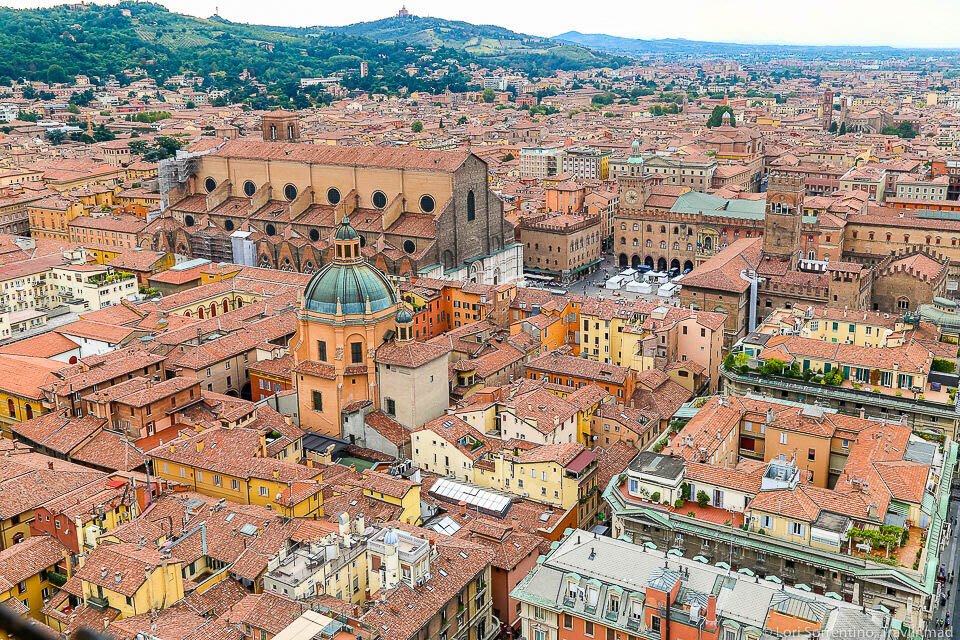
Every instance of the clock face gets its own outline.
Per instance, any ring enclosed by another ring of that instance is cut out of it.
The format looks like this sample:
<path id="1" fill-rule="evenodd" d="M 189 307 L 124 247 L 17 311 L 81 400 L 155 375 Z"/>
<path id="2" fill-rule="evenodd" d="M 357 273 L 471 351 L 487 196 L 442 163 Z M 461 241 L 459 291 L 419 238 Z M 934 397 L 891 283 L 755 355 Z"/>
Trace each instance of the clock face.
<path id="1" fill-rule="evenodd" d="M 629 190 L 625 192 L 625 200 L 628 204 L 633 205 L 637 204 L 639 200 L 638 193 L 634 190 Z"/>

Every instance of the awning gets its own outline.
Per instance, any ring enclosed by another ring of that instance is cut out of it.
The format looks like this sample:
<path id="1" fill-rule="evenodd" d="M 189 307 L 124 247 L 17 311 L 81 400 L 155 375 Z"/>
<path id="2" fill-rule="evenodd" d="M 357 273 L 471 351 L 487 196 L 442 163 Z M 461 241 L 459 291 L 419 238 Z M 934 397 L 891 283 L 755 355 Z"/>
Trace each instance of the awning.
<path id="1" fill-rule="evenodd" d="M 695 561 L 706 564 L 709 562 L 707 558 L 701 555 L 697 555 L 692 558 Z"/>
<path id="2" fill-rule="evenodd" d="M 755 577 L 756 574 L 750 569 L 745 567 L 746 568 L 743 568 L 739 569 L 738 573 L 749 577 Z"/>
<path id="3" fill-rule="evenodd" d="M 657 549 L 657 545 L 652 542 L 648 541 L 644 543 L 644 547 L 649 550 L 655 550 Z"/>
<path id="4" fill-rule="evenodd" d="M 671 548 L 667 553 L 669 555 L 677 556 L 682 558 L 683 554 L 680 550 L 675 548 Z"/>
<path id="5" fill-rule="evenodd" d="M 802 590 L 807 592 L 811 592 L 812 590 L 809 586 L 805 584 L 800 583 L 795 585 L 794 585 L 796 589 Z"/>
<path id="6" fill-rule="evenodd" d="M 781 579 L 777 576 L 773 575 L 769 575 L 764 578 L 767 581 L 777 584 L 782 584 L 782 579 Z"/>
<path id="7" fill-rule="evenodd" d="M 831 598 L 837 600 L 841 600 L 843 599 L 841 595 L 835 592 L 831 591 L 824 593 L 825 597 Z"/>
<path id="8" fill-rule="evenodd" d="M 715 566 L 722 569 L 728 570 L 731 568 L 729 564 L 723 561 L 715 563 Z"/>

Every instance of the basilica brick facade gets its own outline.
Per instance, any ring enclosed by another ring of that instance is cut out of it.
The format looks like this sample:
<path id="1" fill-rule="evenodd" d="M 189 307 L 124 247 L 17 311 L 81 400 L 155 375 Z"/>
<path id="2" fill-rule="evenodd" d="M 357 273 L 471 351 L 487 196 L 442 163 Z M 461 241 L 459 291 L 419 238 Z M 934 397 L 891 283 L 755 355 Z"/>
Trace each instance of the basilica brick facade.
<path id="1" fill-rule="evenodd" d="M 404 277 L 419 275 L 493 284 L 515 280 L 522 274 L 522 251 L 514 239 L 514 228 L 503 218 L 501 201 L 487 188 L 487 165 L 469 152 L 439 152 L 405 148 L 329 147 L 297 143 L 238 140 L 225 143 L 221 148 L 198 158 L 189 176 L 166 191 L 169 207 L 140 234 L 140 246 L 192 257 L 311 273 L 330 260 L 332 248 L 328 240 L 338 221 L 348 215 L 360 235 L 365 258 L 388 274 Z"/>

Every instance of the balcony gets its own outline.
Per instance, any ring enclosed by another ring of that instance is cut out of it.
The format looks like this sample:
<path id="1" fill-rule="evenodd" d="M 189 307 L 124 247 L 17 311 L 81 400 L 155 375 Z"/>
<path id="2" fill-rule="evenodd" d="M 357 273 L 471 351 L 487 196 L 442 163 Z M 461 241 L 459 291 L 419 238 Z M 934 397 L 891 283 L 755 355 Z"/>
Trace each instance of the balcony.
<path id="1" fill-rule="evenodd" d="M 858 389 L 848 379 L 840 386 L 822 384 L 774 375 L 761 375 L 756 372 L 741 373 L 721 366 L 720 371 L 722 376 L 728 380 L 743 385 L 756 385 L 805 395 L 811 401 L 817 398 L 825 398 L 871 406 L 881 405 L 886 408 L 906 413 L 919 413 L 932 414 L 956 420 L 958 416 L 958 410 L 950 403 L 948 398 L 941 398 L 948 393 L 925 391 L 922 398 L 908 390 L 889 389 L 878 385 L 869 385 L 870 390 Z"/>

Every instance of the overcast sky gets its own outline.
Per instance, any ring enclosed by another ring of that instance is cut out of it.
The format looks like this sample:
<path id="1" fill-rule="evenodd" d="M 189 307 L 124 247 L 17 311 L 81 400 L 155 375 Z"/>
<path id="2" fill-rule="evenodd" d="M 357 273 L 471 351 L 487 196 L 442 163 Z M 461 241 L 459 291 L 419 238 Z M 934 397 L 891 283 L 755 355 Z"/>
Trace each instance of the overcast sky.
<path id="1" fill-rule="evenodd" d="M 406 6 L 412 13 L 500 26 L 535 35 L 551 36 L 571 30 L 640 38 L 662 38 L 673 37 L 731 42 L 810 44 L 857 44 L 936 47 L 960 47 L 960 0 L 724 0 L 674 0 L 670 1 L 612 0 L 595 4 L 568 0 L 456 0 L 411 0 Z M 208 18 L 219 8 L 220 16 L 235 21 L 298 26 L 339 25 L 382 18 L 396 13 L 403 0 L 165 0 L 159 2 L 173 10 Z M 0 4 L 22 8 L 63 4 L 62 0 L 0 0 Z"/>

